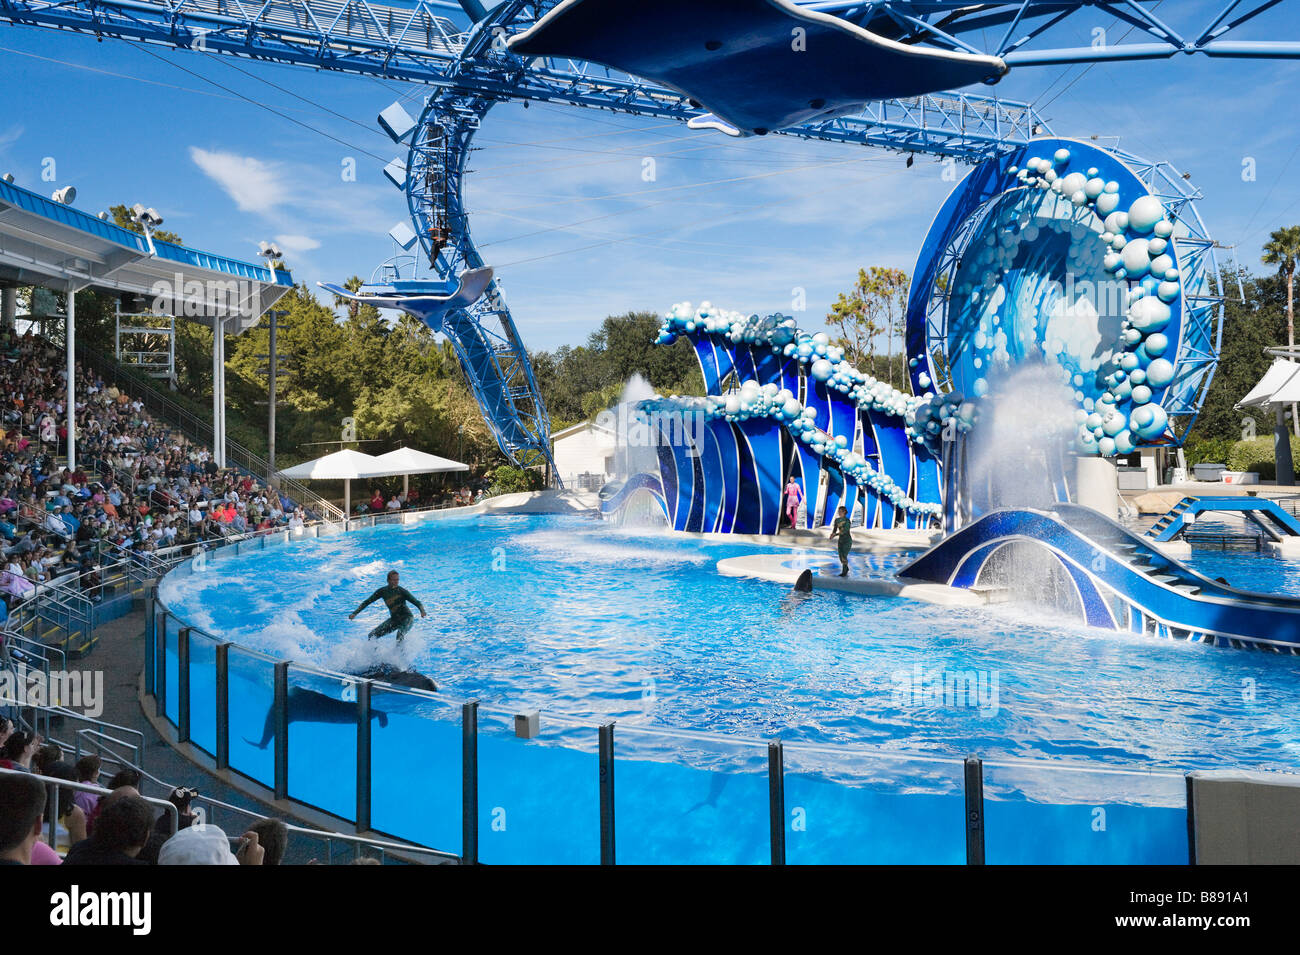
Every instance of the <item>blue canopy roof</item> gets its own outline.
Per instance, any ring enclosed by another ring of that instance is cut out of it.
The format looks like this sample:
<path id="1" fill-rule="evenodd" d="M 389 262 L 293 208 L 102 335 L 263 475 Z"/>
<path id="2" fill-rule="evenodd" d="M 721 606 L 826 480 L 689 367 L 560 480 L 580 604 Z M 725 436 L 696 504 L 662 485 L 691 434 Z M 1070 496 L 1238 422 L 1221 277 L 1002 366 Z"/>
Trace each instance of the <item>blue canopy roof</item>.
<path id="1" fill-rule="evenodd" d="M 70 206 L 62 204 L 11 183 L 0 180 L 0 201 L 106 241 L 123 246 L 145 256 L 149 255 L 148 243 L 142 235 Z M 154 240 L 155 258 L 264 283 L 292 287 L 294 283 L 288 270 L 272 270 L 267 267 L 175 244 Z"/>

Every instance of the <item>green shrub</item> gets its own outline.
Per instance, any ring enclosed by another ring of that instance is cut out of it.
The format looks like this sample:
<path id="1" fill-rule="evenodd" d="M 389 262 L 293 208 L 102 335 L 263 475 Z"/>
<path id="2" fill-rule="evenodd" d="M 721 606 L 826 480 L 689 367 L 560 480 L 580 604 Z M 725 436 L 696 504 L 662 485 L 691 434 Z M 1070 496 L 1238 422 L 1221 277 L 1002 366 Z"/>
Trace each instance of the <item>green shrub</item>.
<path id="1" fill-rule="evenodd" d="M 1208 463 L 1227 464 L 1235 442 L 1228 438 L 1207 438 L 1189 442 L 1184 447 L 1184 453 L 1189 470 L 1197 464 Z"/>
<path id="2" fill-rule="evenodd" d="M 1260 436 L 1253 439 L 1241 440 L 1234 443 L 1226 461 L 1229 470 L 1259 473 L 1260 480 L 1274 480 L 1276 476 L 1273 436 Z M 1292 438 L 1291 447 L 1293 466 L 1300 473 L 1300 442 Z"/>
<path id="3" fill-rule="evenodd" d="M 493 496 L 511 493 L 535 491 L 542 489 L 542 477 L 536 470 L 519 468 L 508 465 L 501 465 L 496 468 L 493 474 L 493 481 L 488 495 Z"/>

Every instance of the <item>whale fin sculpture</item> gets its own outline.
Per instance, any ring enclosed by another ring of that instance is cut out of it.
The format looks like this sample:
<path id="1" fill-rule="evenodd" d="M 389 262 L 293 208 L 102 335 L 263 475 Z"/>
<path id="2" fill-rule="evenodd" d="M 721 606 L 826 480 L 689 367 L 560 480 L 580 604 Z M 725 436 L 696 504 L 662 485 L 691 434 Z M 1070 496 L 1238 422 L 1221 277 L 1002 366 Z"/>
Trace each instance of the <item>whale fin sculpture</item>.
<path id="1" fill-rule="evenodd" d="M 482 297 L 493 277 L 493 270 L 489 265 L 475 269 L 465 270 L 460 274 L 457 286 L 446 295 L 413 293 L 403 293 L 395 289 L 390 292 L 372 294 L 355 292 L 333 283 L 317 283 L 323 288 L 335 295 L 351 300 L 384 308 L 396 308 L 407 312 L 427 322 L 449 311 L 468 307 Z"/>
<path id="2" fill-rule="evenodd" d="M 760 134 L 854 111 L 868 102 L 921 95 L 999 79 L 1008 69 L 998 57 L 903 44 L 877 35 L 850 22 L 785 0 L 660 0 L 633 4 L 625 0 L 563 0 L 530 28 L 506 41 L 511 52 L 526 57 L 565 57 L 593 62 L 668 86 L 701 105 L 723 122 L 746 134 Z"/>

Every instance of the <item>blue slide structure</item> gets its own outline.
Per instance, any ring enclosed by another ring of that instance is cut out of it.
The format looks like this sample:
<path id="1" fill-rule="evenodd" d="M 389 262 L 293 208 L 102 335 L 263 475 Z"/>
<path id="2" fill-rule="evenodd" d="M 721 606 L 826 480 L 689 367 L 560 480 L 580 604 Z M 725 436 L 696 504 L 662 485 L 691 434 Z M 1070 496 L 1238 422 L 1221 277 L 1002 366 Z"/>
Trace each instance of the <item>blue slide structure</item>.
<path id="1" fill-rule="evenodd" d="M 1054 555 L 1076 587 L 1085 620 L 1091 626 L 1216 645 L 1300 653 L 1300 599 L 1242 591 L 1204 576 L 1158 551 L 1151 540 L 1134 534 L 1092 509 L 1078 505 L 1061 504 L 1050 511 L 1013 508 L 994 510 L 949 536 L 900 572 L 901 578 L 971 589 L 982 583 L 980 574 L 999 550 L 1011 544 L 1026 543 L 1038 546 Z"/>
<path id="2" fill-rule="evenodd" d="M 1260 529 L 1268 539 L 1276 542 L 1286 537 L 1300 536 L 1300 521 L 1273 500 L 1246 496 L 1216 496 L 1212 497 L 1184 497 L 1180 502 L 1159 518 L 1146 535 L 1157 542 L 1168 542 L 1178 538 L 1195 525 L 1195 521 L 1200 515 L 1210 513 L 1234 513 L 1243 515 Z"/>

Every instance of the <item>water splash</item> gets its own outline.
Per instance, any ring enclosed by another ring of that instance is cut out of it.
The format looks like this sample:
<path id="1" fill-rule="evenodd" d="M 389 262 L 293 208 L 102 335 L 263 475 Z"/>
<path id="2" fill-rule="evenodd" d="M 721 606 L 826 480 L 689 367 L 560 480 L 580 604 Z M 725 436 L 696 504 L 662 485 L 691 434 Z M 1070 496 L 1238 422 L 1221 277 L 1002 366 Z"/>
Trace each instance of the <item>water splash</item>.
<path id="1" fill-rule="evenodd" d="M 1016 507 L 1050 508 L 1057 500 L 1057 484 L 1072 464 L 1076 405 L 1072 393 L 1046 363 L 1022 364 L 990 383 L 990 393 L 982 402 L 979 422 L 971 435 L 967 463 L 967 479 L 973 501 L 981 508 Z"/>

